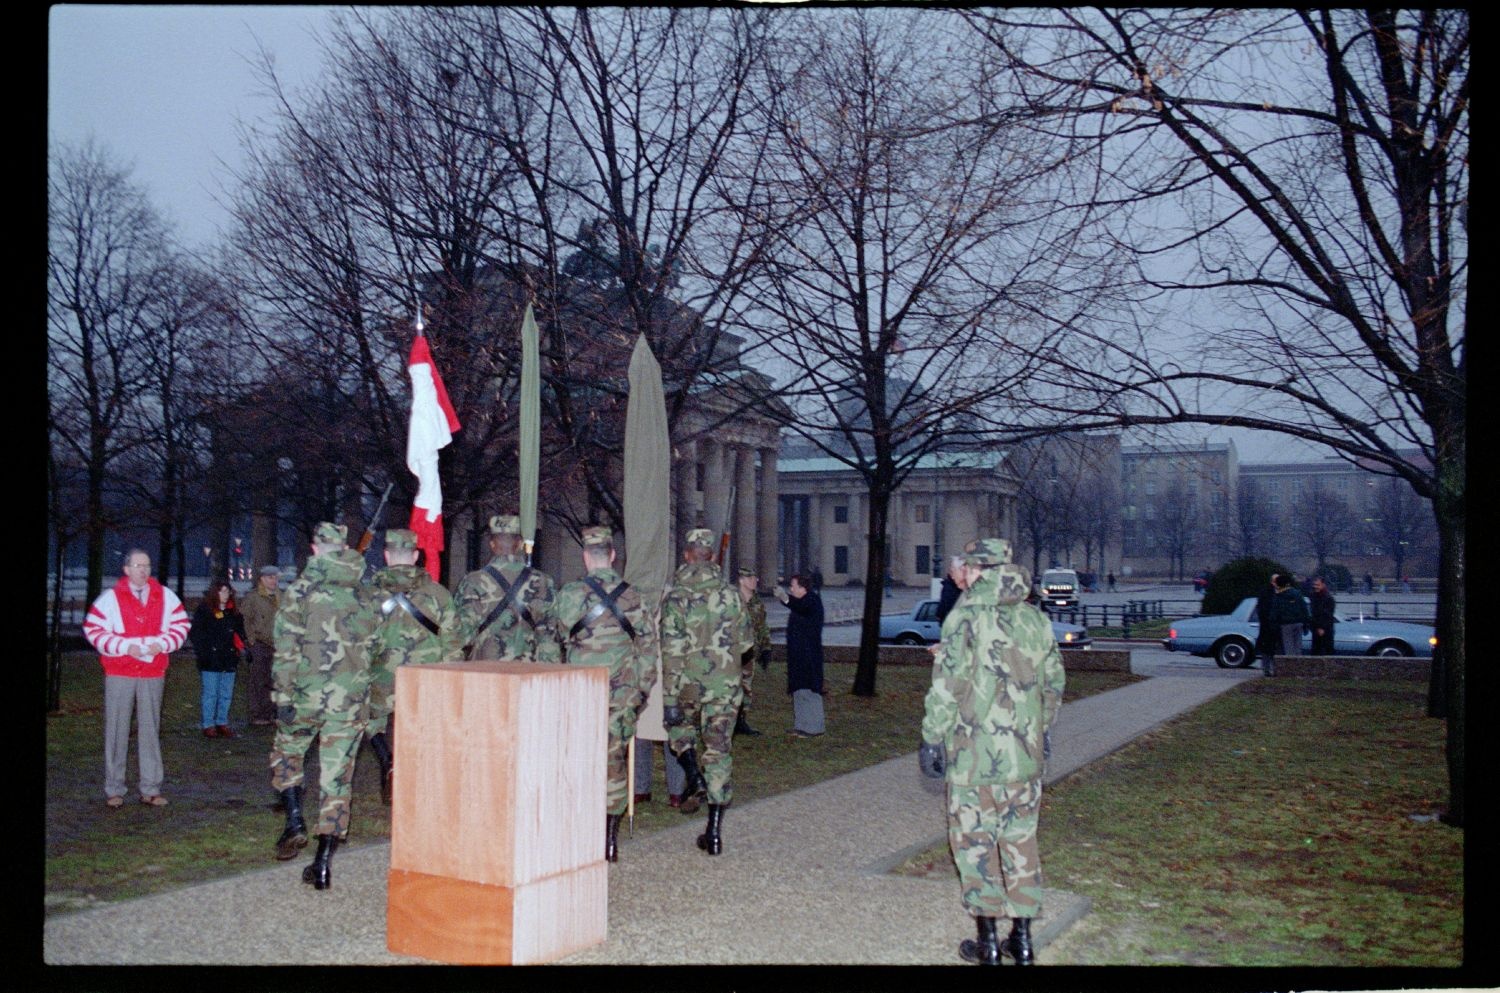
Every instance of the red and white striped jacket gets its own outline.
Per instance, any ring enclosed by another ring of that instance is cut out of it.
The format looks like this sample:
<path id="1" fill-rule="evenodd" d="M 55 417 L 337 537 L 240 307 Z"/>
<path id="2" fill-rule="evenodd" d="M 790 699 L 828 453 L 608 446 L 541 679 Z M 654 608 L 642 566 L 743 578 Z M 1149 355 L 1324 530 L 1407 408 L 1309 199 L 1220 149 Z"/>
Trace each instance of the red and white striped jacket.
<path id="1" fill-rule="evenodd" d="M 100 653 L 101 663 L 106 674 L 139 678 L 159 678 L 166 673 L 169 653 L 181 647 L 190 627 L 190 620 L 178 597 L 154 578 L 149 579 L 146 604 L 142 604 L 130 588 L 128 579 L 122 576 L 113 589 L 107 590 L 91 605 L 83 625 L 86 640 Z M 150 639 L 164 644 L 166 650 L 147 660 L 129 654 L 131 646 L 145 644 Z"/>

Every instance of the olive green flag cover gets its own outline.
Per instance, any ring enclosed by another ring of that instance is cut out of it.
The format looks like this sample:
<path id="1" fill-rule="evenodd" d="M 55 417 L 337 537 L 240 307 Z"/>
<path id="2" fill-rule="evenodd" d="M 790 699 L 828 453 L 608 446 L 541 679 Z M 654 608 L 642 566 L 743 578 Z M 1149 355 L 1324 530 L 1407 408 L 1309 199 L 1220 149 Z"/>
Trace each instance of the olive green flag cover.
<path id="1" fill-rule="evenodd" d="M 539 462 L 539 422 L 540 418 L 538 330 L 534 318 L 532 304 L 528 300 L 521 329 L 522 347 L 522 365 L 520 385 L 519 444 L 519 508 L 521 532 L 529 556 L 536 535 Z"/>
<path id="2" fill-rule="evenodd" d="M 644 335 L 638 337 L 629 363 L 629 393 L 625 428 L 623 505 L 627 558 L 623 578 L 640 591 L 649 608 L 654 608 L 670 577 L 673 558 L 669 522 L 669 490 L 671 474 L 671 449 L 660 367 Z"/>

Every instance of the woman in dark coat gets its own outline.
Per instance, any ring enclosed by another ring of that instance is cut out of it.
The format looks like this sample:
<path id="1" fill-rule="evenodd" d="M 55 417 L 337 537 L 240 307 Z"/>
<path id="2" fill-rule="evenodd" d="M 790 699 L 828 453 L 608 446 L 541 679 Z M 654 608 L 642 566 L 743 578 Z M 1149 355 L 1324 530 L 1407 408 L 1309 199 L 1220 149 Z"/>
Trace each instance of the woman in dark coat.
<path id="1" fill-rule="evenodd" d="M 246 645 L 244 620 L 235 603 L 233 587 L 224 579 L 215 579 L 195 611 L 188 637 L 193 646 L 202 683 L 201 701 L 202 733 L 207 738 L 237 737 L 227 723 L 238 661 Z"/>
<path id="2" fill-rule="evenodd" d="M 812 587 L 807 577 L 799 574 L 791 577 L 788 591 L 777 588 L 777 596 L 791 611 L 787 625 L 788 693 L 793 696 L 794 714 L 793 736 L 812 737 L 825 732 L 822 695 L 824 682 L 822 634 L 824 611 L 820 596 Z"/>

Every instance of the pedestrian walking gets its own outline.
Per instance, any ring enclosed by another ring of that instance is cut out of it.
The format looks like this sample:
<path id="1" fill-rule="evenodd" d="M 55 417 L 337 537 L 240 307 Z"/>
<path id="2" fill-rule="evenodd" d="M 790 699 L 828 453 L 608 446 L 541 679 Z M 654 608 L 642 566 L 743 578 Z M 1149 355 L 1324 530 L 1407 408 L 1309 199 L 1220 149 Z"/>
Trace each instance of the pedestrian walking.
<path id="1" fill-rule="evenodd" d="M 706 829 L 697 839 L 697 846 L 711 856 L 722 853 L 722 813 L 732 800 L 732 731 L 742 696 L 740 669 L 742 654 L 753 644 L 740 592 L 725 582 L 713 560 L 716 538 L 712 531 L 701 528 L 688 531 L 683 559 L 663 600 L 661 626 L 663 669 L 663 718 L 673 750 L 688 777 L 680 811 L 691 814 L 705 798 L 709 806 Z M 702 747 L 702 769 L 696 756 Z"/>
<path id="2" fill-rule="evenodd" d="M 1066 676 L 1050 623 L 1041 611 L 1025 602 L 1032 584 L 1025 568 L 1011 563 L 1010 542 L 994 538 L 975 541 L 966 550 L 967 591 L 944 622 L 922 723 L 919 765 L 924 776 L 946 779 L 949 845 L 959 872 L 962 904 L 976 922 L 977 939 L 960 943 L 959 957 L 981 965 L 999 965 L 1002 953 L 1020 965 L 1034 964 L 1029 922 L 1041 913 L 1042 879 L 1037 834 L 1050 727 L 1060 711 Z M 997 918 L 1010 918 L 1011 932 L 1003 941 L 998 938 Z"/>
<path id="3" fill-rule="evenodd" d="M 348 837 L 356 753 L 363 736 L 370 681 L 370 661 L 380 615 L 375 589 L 360 584 L 365 567 L 364 557 L 346 545 L 347 527 L 323 521 L 314 530 L 312 553 L 299 577 L 288 587 L 275 620 L 274 699 L 277 706 L 277 727 L 270 757 L 273 789 L 280 794 L 286 813 L 286 825 L 276 844 L 276 859 L 289 861 L 309 841 L 302 812 L 305 755 L 316 737 L 319 747 L 321 801 L 316 828 L 318 846 L 314 860 L 305 868 L 301 879 L 321 891 L 331 886 L 331 861 L 338 844 Z"/>
<path id="4" fill-rule="evenodd" d="M 1257 598 L 1256 617 L 1258 623 L 1255 650 L 1262 660 L 1262 668 L 1266 676 L 1274 676 L 1275 656 L 1280 647 L 1281 638 L 1280 631 L 1274 620 L 1274 604 L 1277 587 L 1280 576 L 1274 573 L 1269 578 L 1267 585 Z"/>
<path id="5" fill-rule="evenodd" d="M 1336 623 L 1336 601 L 1324 577 L 1320 576 L 1314 578 L 1310 607 L 1310 625 L 1312 629 L 1311 654 L 1315 656 L 1330 656 L 1335 654 L 1334 639 Z"/>
<path id="6" fill-rule="evenodd" d="M 635 734 L 637 718 L 655 679 L 654 630 L 639 593 L 613 569 L 616 554 L 611 528 L 593 525 L 582 529 L 581 540 L 585 577 L 562 586 L 553 602 L 556 630 L 562 633 L 562 661 L 569 664 L 607 667 L 609 684 L 605 853 L 606 862 L 618 862 L 618 829 L 629 803 L 628 745 Z"/>
<path id="7" fill-rule="evenodd" d="M 1302 638 L 1304 627 L 1312 618 L 1304 595 L 1295 586 L 1293 578 L 1289 574 L 1276 577 L 1276 592 L 1273 599 L 1271 611 L 1274 624 L 1280 633 L 1280 651 L 1282 655 L 1293 656 L 1302 654 Z"/>

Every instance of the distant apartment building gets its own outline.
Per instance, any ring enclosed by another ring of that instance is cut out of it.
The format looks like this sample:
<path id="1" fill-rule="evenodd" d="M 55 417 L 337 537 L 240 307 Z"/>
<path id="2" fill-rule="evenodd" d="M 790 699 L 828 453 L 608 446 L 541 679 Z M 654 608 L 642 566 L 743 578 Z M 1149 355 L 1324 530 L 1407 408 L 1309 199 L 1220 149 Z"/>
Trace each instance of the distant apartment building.
<path id="1" fill-rule="evenodd" d="M 1240 466 L 1233 441 L 1221 443 L 1207 442 L 1194 445 L 1125 446 L 1120 449 L 1121 481 L 1121 575 L 1143 575 L 1186 578 L 1230 557 Z"/>

